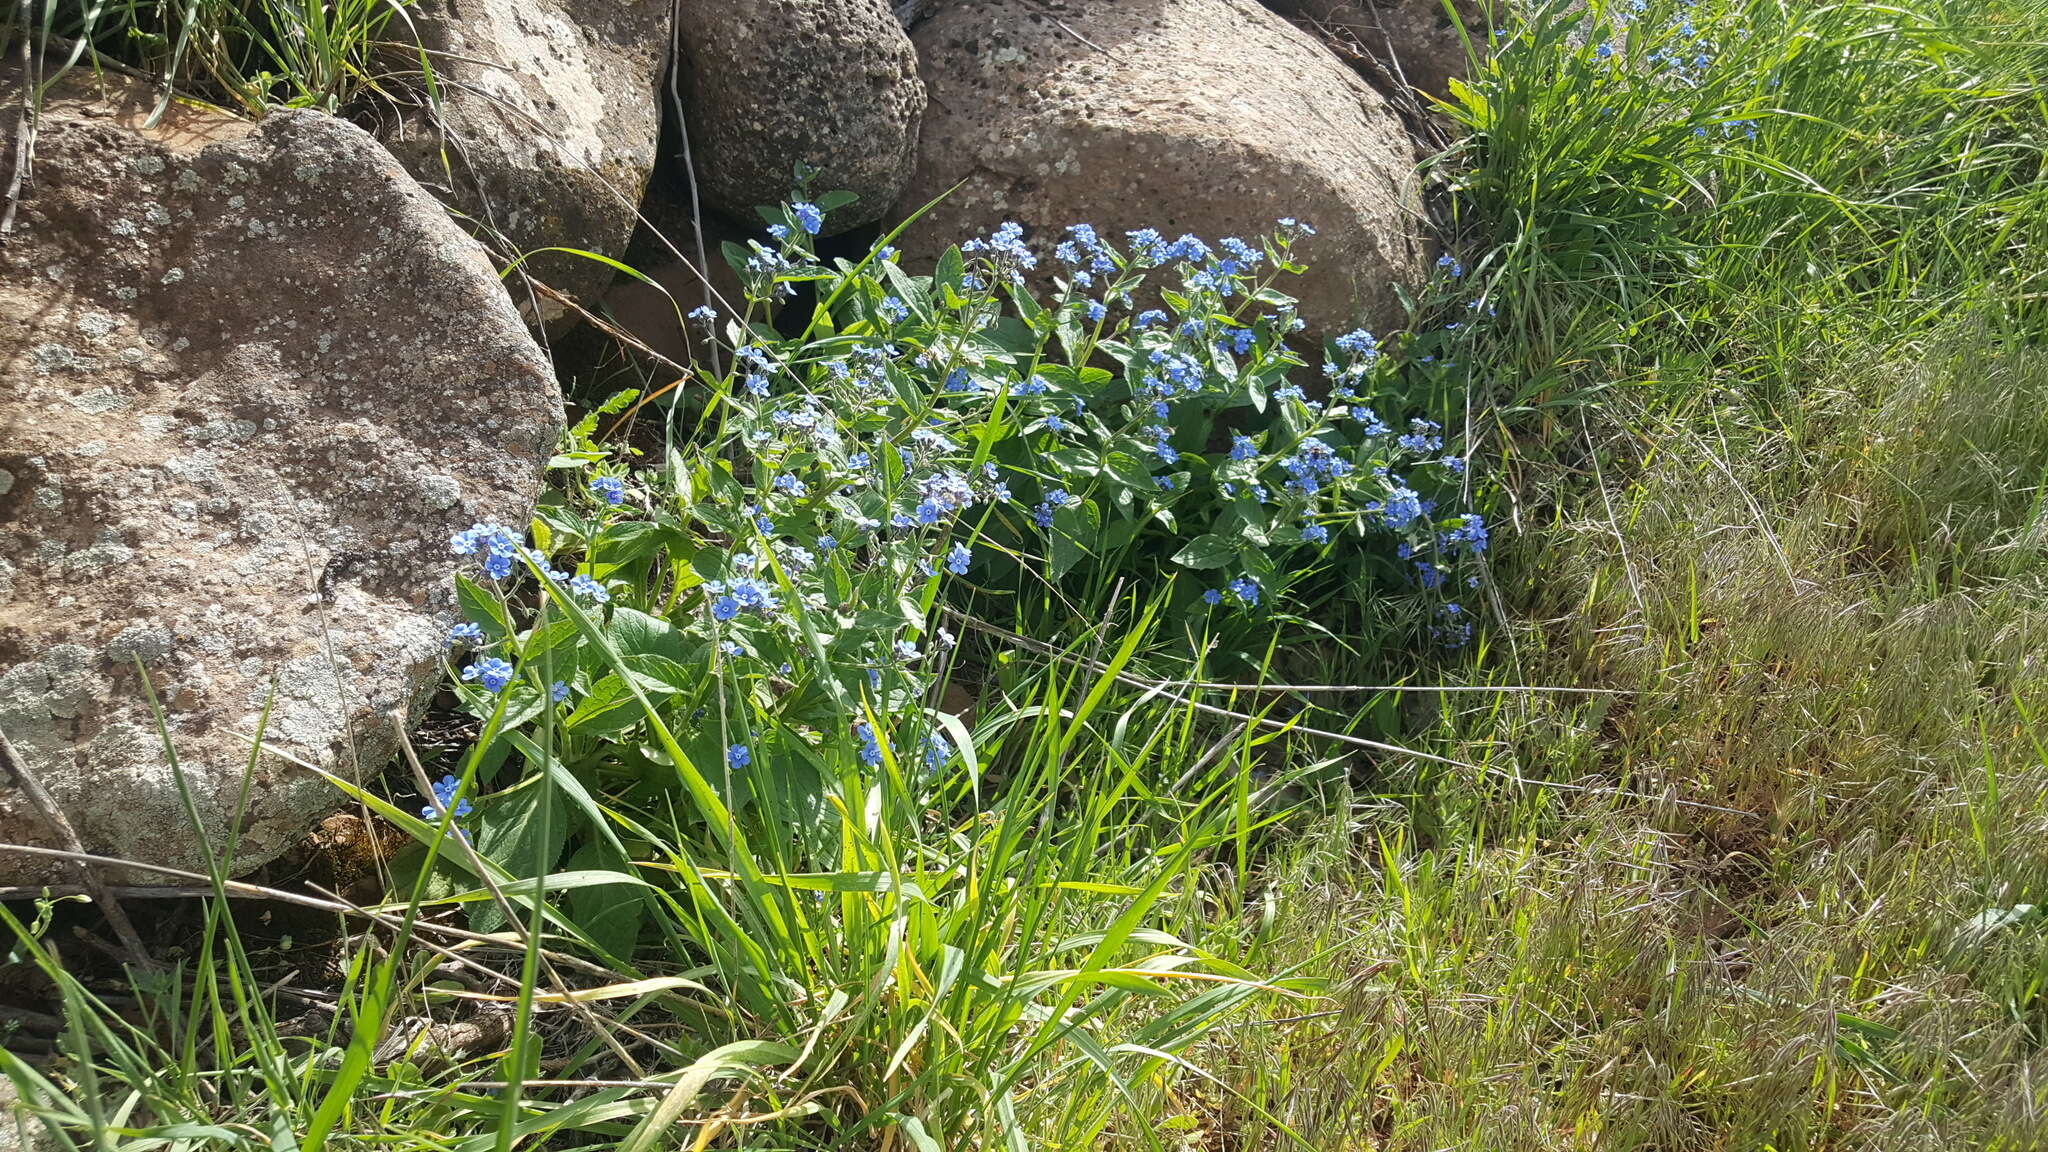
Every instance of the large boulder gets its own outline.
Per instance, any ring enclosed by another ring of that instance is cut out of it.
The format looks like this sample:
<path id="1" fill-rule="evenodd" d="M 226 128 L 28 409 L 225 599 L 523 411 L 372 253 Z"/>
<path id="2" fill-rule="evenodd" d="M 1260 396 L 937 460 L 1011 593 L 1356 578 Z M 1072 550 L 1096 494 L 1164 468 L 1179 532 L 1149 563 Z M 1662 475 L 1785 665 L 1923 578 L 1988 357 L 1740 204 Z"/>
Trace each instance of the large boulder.
<path id="1" fill-rule="evenodd" d="M 931 98 L 916 173 L 900 205 L 905 213 L 960 183 L 960 188 L 910 228 L 901 244 L 907 259 L 928 263 L 948 244 L 1009 219 L 1023 223 L 1030 241 L 1047 251 L 1069 223 L 1088 222 L 1111 238 L 1141 227 L 1206 238 L 1263 236 L 1281 217 L 1296 217 L 1319 230 L 1302 250 L 1313 270 L 1281 286 L 1298 297 L 1311 339 L 1361 324 L 1387 327 L 1403 316 L 1394 285 L 1422 279 L 1421 211 L 1414 146 L 1383 98 L 1299 29 L 1250 0 L 1127 0 L 1114 4 L 1026 0 L 961 0 L 918 26 L 914 35 Z"/>
<path id="2" fill-rule="evenodd" d="M 1488 43 L 1487 25 L 1478 0 L 1453 0 L 1448 11 L 1443 0 L 1264 0 L 1272 10 L 1295 19 L 1344 48 L 1366 54 L 1383 68 L 1388 79 L 1436 96 L 1446 92 L 1449 79 L 1465 76 L 1471 62 L 1466 44 L 1483 53 Z"/>
<path id="3" fill-rule="evenodd" d="M 295 759 L 350 777 L 380 770 L 393 750 L 388 710 L 412 707 L 435 685 L 451 603 L 449 535 L 480 519 L 524 523 L 558 432 L 561 400 L 547 364 L 480 247 L 361 129 L 319 114 L 281 111 L 254 125 L 174 104 L 162 124 L 145 130 L 150 93 L 128 89 L 107 99 L 70 87 L 47 96 L 16 230 L 0 247 L 0 725 L 92 852 L 190 868 L 202 863 L 134 664 L 139 658 L 167 712 L 168 733 L 209 835 L 226 844 L 263 709 L 270 752 L 255 761 L 234 863 L 253 868 L 281 852 L 342 797 Z M 42 815 L 0 778 L 0 844 L 57 845 Z M 55 862 L 0 850 L 0 885 L 70 879 Z M 0 138 L 11 139 L 21 91 L 0 77 Z"/>
<path id="4" fill-rule="evenodd" d="M 918 74 L 918 56 L 887 0 L 680 0 L 678 11 L 679 66 L 698 181 L 706 203 L 741 221 L 753 221 L 755 206 L 777 204 L 789 196 L 799 163 L 815 170 L 815 191 L 850 190 L 859 200 L 829 215 L 827 229 L 838 231 L 882 219 L 901 191 L 913 166 L 926 95 Z"/>
<path id="5" fill-rule="evenodd" d="M 468 218 L 502 263 L 544 247 L 577 248 L 617 259 L 635 229 L 637 206 L 655 164 L 661 117 L 661 79 L 671 53 L 670 0 L 419 0 L 406 10 L 423 46 L 430 50 L 440 105 L 435 113 L 400 117 L 380 136 L 412 173 Z M 612 279 L 612 269 L 598 261 L 567 253 L 545 253 L 523 266 L 536 278 L 581 304 L 593 300 Z M 522 302 L 550 322 L 566 313 L 559 302 L 541 296 Z"/>

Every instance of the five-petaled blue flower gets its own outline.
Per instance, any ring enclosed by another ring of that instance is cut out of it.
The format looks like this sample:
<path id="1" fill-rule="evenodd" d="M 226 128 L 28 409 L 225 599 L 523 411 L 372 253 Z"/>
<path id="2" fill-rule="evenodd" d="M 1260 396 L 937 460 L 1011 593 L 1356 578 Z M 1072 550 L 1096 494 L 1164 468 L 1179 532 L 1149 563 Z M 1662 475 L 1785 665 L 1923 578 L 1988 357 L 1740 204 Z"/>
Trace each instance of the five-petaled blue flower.
<path id="1" fill-rule="evenodd" d="M 451 775 L 445 775 L 431 786 L 431 802 L 423 806 L 420 811 L 423 819 L 438 821 L 445 814 L 457 819 L 468 816 L 474 809 L 467 799 L 459 798 L 462 783 Z"/>
<path id="2" fill-rule="evenodd" d="M 623 480 L 619 477 L 599 476 L 589 482 L 589 492 L 602 499 L 607 505 L 616 506 L 622 503 L 625 496 Z"/>
<path id="3" fill-rule="evenodd" d="M 1202 597 L 1205 603 L 1212 606 L 1220 604 L 1223 598 L 1223 594 L 1218 590 L 1213 588 L 1204 591 Z"/>
<path id="4" fill-rule="evenodd" d="M 466 644 L 477 645 L 485 642 L 485 633 L 480 625 L 465 621 L 451 627 L 448 634 L 448 645 Z"/>
<path id="5" fill-rule="evenodd" d="M 821 231 L 823 220 L 823 213 L 816 205 L 809 202 L 798 202 L 790 205 L 791 213 L 804 231 L 812 235 L 816 235 Z"/>
<path id="6" fill-rule="evenodd" d="M 579 574 L 569 581 L 569 590 L 574 594 L 600 604 L 609 602 L 612 596 L 600 583 L 587 574 Z"/>
<path id="7" fill-rule="evenodd" d="M 550 686 L 550 697 L 551 701 L 558 704 L 567 700 L 571 692 L 570 687 L 566 682 L 558 680 Z"/>
<path id="8" fill-rule="evenodd" d="M 727 751 L 727 761 L 730 767 L 738 769 L 747 767 L 751 763 L 752 755 L 751 750 L 746 744 L 736 743 L 730 746 Z"/>
<path id="9" fill-rule="evenodd" d="M 971 561 L 971 549 L 963 543 L 956 543 L 948 553 L 946 564 L 947 570 L 956 575 L 965 574 Z"/>

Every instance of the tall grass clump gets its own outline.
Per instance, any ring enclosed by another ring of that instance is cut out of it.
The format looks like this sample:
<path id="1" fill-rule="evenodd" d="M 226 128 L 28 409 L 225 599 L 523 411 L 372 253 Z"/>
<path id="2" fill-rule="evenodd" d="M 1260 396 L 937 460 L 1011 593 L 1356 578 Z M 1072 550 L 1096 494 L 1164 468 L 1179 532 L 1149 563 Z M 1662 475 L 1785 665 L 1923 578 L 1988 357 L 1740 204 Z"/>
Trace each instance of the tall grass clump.
<path id="1" fill-rule="evenodd" d="M 38 83 L 45 86 L 71 67 L 113 63 L 136 69 L 162 83 L 167 100 L 171 92 L 215 100 L 255 117 L 272 107 L 309 108 L 338 113 L 367 92 L 393 97 L 387 86 L 396 83 L 432 94 L 432 72 L 409 10 L 412 0 L 23 0 L 0 13 L 0 45 L 11 57 L 18 44 L 34 50 Z"/>
<path id="2" fill-rule="evenodd" d="M 1743 386 L 1782 395 L 1805 354 L 1840 344 L 1923 330 L 1978 307 L 2025 309 L 2038 325 L 2047 190 L 2042 158 L 2048 52 L 2039 0 L 1808 4 L 1757 0 L 1616 2 L 1534 4 L 1502 30 L 1491 61 L 1442 105 L 1467 133 L 1452 155 L 1459 219 L 1479 285 L 1500 313 L 1491 360 L 1508 403 L 1554 405 L 1656 355 L 1667 373 L 1710 360 Z"/>

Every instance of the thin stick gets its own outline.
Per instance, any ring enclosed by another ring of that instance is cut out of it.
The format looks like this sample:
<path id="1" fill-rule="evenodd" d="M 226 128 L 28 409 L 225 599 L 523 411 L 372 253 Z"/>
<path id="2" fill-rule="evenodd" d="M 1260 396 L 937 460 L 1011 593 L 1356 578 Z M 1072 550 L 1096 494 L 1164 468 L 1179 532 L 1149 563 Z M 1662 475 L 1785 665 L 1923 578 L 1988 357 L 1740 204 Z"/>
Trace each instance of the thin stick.
<path id="1" fill-rule="evenodd" d="M 678 77 L 683 57 L 681 38 L 680 0 L 673 0 L 671 8 L 671 48 L 667 87 L 672 111 L 682 142 L 682 154 L 690 197 L 691 220 L 697 253 L 697 272 L 703 284 L 705 305 L 712 306 L 716 294 L 711 284 L 699 187 L 689 135 L 689 124 L 680 95 Z M 714 376 L 724 377 L 721 354 L 716 339 L 705 341 L 710 349 Z"/>
<path id="2" fill-rule="evenodd" d="M 1293 731 L 1325 740 L 1413 758 L 1490 775 L 1525 786 L 1584 793 L 1604 793 L 1625 798 L 1738 815 L 1755 815 L 1745 811 L 1668 796 L 1659 797 L 1623 790 L 1526 777 L 1517 772 L 1462 761 L 1371 739 L 1221 708 L 1195 700 L 1162 681 L 1156 681 L 1121 672 L 1110 672 L 1107 666 L 982 621 L 948 606 L 941 611 L 959 621 L 963 627 L 999 637 L 1026 649 L 1067 662 L 1078 664 L 1098 673 L 1109 673 L 1118 682 L 1151 692 L 1195 710 L 1231 720 L 1281 731 Z"/>
<path id="3" fill-rule="evenodd" d="M 0 209 L 0 236 L 11 234 L 31 154 L 31 144 L 35 128 L 36 78 L 32 64 L 30 41 L 33 16 L 31 0 L 19 0 L 24 25 L 21 36 L 21 76 L 23 85 L 21 115 L 15 135 L 15 160 L 5 199 L 4 209 Z"/>
<path id="4" fill-rule="evenodd" d="M 1271 683 L 1232 683 L 1201 681 L 1190 681 L 1188 687 L 1202 690 L 1308 694 L 1404 692 L 1429 693 L 1461 693 L 1514 692 L 1601 695 L 1630 695 L 1634 690 L 1556 686 L 1509 685 L 1301 685 Z"/>
<path id="5" fill-rule="evenodd" d="M 15 750 L 4 731 L 0 729 L 0 765 L 56 834 L 59 841 L 71 852 L 84 855 L 84 846 L 67 818 Z M 134 963 L 145 969 L 154 968 L 153 963 L 120 903 L 105 886 L 94 865 L 74 861 L 88 893 L 100 907 L 104 916 Z"/>
<path id="6" fill-rule="evenodd" d="M 232 898 L 268 900 L 364 918 L 387 928 L 398 928 L 398 921 L 387 914 L 338 899 L 312 896 L 234 880 L 223 880 L 223 893 Z M 206 884 L 186 891 L 200 897 L 213 895 L 209 876 L 184 869 L 69 850 L 17 844 L 0 844 L 0 853 L 10 852 L 87 864 L 127 868 Z M 417 918 L 413 930 L 434 933 L 468 943 L 515 951 L 521 948 L 505 937 L 468 930 Z M 543 949 L 543 954 L 552 962 L 577 969 L 611 983 L 628 982 L 633 978 L 573 955 Z M 27 895 L 39 894 L 42 887 L 30 889 L 0 889 L 0 895 L 22 891 Z M 52 892 L 65 890 L 59 886 L 49 886 Z"/>

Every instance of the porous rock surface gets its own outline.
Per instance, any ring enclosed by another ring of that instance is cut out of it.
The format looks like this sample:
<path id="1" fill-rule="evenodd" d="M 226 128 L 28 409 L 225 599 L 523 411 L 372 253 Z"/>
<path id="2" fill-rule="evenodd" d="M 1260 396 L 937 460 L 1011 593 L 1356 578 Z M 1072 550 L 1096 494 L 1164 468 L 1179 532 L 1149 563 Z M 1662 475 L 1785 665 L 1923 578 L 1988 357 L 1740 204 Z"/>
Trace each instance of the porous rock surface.
<path id="1" fill-rule="evenodd" d="M 1482 53 L 1487 45 L 1487 25 L 1478 0 L 1453 0 L 1451 12 L 1447 12 L 1443 0 L 1264 0 L 1274 11 L 1300 20 L 1319 33 L 1337 39 L 1341 44 L 1367 53 L 1385 69 L 1388 79 L 1438 96 L 1446 92 L 1449 79 L 1465 75 L 1470 65 L 1466 39 Z"/>
<path id="2" fill-rule="evenodd" d="M 106 98 L 71 88 L 47 96 L 16 232 L 0 241 L 0 726 L 94 852 L 192 869 L 201 861 L 134 665 L 139 658 L 167 712 L 169 733 L 209 836 L 225 844 L 261 714 L 268 703 L 267 754 L 256 761 L 234 863 L 251 868 L 278 854 L 343 798 L 294 759 L 349 776 L 382 768 L 393 748 L 387 710 L 412 706 L 435 684 L 444 628 L 453 617 L 448 536 L 478 519 L 523 523 L 559 426 L 560 397 L 546 363 L 479 246 L 363 130 L 317 113 L 277 112 L 256 126 L 175 105 L 159 127 L 144 132 L 149 94 L 129 89 Z M 0 777 L 0 844 L 56 845 L 43 817 Z M 0 885 L 69 880 L 72 873 L 51 861 L 0 851 Z M 19 94 L 0 76 L 0 107 L 20 108 Z"/>
<path id="3" fill-rule="evenodd" d="M 694 162 L 704 200 L 739 221 L 755 221 L 755 206 L 777 204 L 789 197 L 799 162 L 814 170 L 813 191 L 849 190 L 860 199 L 828 216 L 826 230 L 836 232 L 883 218 L 901 191 L 913 167 L 926 94 L 918 73 L 918 57 L 888 0 L 679 0 L 679 65 Z"/>
<path id="4" fill-rule="evenodd" d="M 670 0 L 420 0 L 406 10 L 431 56 L 439 93 L 439 112 L 402 117 L 380 137 L 420 181 L 470 218 L 474 232 L 492 245 L 502 263 L 546 246 L 577 248 L 617 259 L 637 225 L 635 210 L 656 161 L 661 113 L 661 79 L 671 52 Z M 611 281 L 612 269 L 600 262 L 567 253 L 542 253 L 524 265 L 536 278 L 586 305 Z M 548 321 L 565 314 L 562 305 L 543 296 L 520 302 Z"/>
<path id="5" fill-rule="evenodd" d="M 1106 5 L 1075 0 L 963 0 L 942 8 L 913 32 L 930 97 L 916 173 L 898 207 L 904 214 L 964 180 L 961 187 L 910 228 L 901 244 L 907 260 L 928 264 L 947 246 L 1003 220 L 1018 220 L 1035 248 L 1047 253 L 1069 223 L 1088 222 L 1119 244 L 1126 230 L 1152 226 L 1167 235 L 1260 237 L 1282 217 L 1297 217 L 1320 233 L 1298 249 L 1312 270 L 1280 285 L 1300 301 L 1311 339 L 1357 325 L 1391 325 L 1403 315 L 1393 284 L 1420 280 L 1423 249 L 1415 148 L 1386 101 L 1308 35 L 1252 0 L 1128 0 Z"/>

